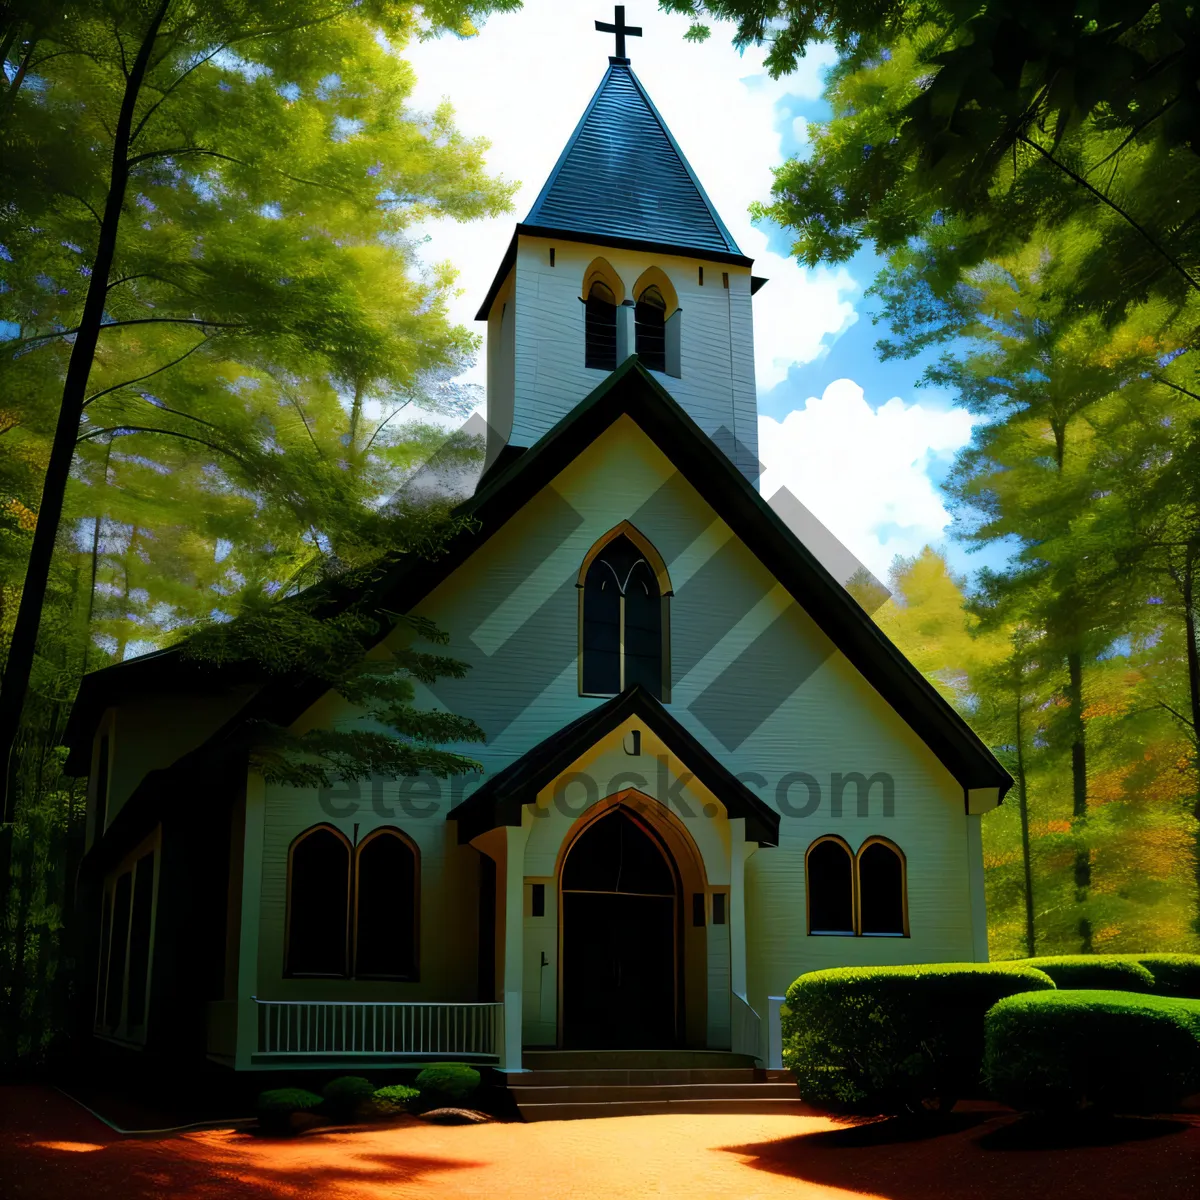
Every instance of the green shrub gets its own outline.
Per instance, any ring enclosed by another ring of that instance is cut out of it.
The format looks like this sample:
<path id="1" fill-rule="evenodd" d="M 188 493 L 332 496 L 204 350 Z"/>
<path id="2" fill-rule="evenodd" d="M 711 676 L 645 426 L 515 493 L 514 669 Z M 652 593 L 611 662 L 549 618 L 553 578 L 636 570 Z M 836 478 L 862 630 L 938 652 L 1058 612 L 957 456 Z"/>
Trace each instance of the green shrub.
<path id="1" fill-rule="evenodd" d="M 392 1116 L 408 1109 L 413 1102 L 419 1098 L 420 1094 L 418 1089 L 404 1085 L 397 1084 L 383 1087 L 376 1090 L 373 1095 L 373 1105 L 377 1113 L 382 1116 Z"/>
<path id="2" fill-rule="evenodd" d="M 1049 975 L 1059 989 L 1115 990 L 1146 993 L 1153 992 L 1155 987 L 1155 976 L 1133 956 L 1115 955 L 1063 955 L 1019 960 L 1014 964 L 1038 969 Z"/>
<path id="3" fill-rule="evenodd" d="M 264 1091 L 259 1094 L 257 1102 L 257 1113 L 260 1126 L 265 1130 L 278 1133 L 287 1132 L 290 1128 L 290 1117 L 296 1112 L 309 1112 L 317 1108 L 322 1102 L 322 1097 L 304 1089 L 296 1088 L 283 1088 Z"/>
<path id="4" fill-rule="evenodd" d="M 418 1074 L 415 1084 L 421 1095 L 422 1104 L 426 1107 L 435 1107 L 448 1104 L 461 1104 L 480 1086 L 481 1076 L 477 1070 L 465 1064 L 457 1063 L 439 1063 L 428 1066 Z"/>
<path id="5" fill-rule="evenodd" d="M 1200 1001 L 1099 990 L 1079 990 L 1014 996 L 998 1002 L 987 1015 L 984 1072 L 994 1097 L 1019 1109 L 1048 1112 L 1088 1108 L 1129 1113 L 1171 1110 L 1183 1096 L 1200 1089 Z"/>
<path id="6" fill-rule="evenodd" d="M 1155 981 L 1154 994 L 1184 998 L 1200 999 L 1200 954 L 1164 953 L 1165 954 L 1123 955 L 1119 957 L 1138 963 L 1150 971 Z"/>
<path id="7" fill-rule="evenodd" d="M 982 1095 L 981 1072 L 984 1014 L 998 1000 L 1020 992 L 1054 989 L 1052 980 L 1035 969 L 1004 964 L 934 964 L 922 966 L 837 968 L 804 974 L 791 985 L 781 1012 L 785 1065 L 793 1071 L 803 1100 L 833 1111 L 853 1113 L 893 1113 L 950 1107 L 958 1097 Z"/>
<path id="8" fill-rule="evenodd" d="M 361 1114 L 365 1106 L 373 1099 L 375 1091 L 374 1085 L 367 1079 L 357 1076 L 343 1076 L 333 1079 L 323 1087 L 323 1108 L 332 1117 L 343 1120 L 353 1119 Z"/>

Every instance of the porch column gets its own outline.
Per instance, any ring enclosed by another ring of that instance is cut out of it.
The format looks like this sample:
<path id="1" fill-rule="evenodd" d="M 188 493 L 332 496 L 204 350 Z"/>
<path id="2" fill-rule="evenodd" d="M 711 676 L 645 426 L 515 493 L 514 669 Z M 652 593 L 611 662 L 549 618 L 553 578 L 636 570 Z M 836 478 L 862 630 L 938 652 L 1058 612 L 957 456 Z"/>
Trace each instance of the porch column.
<path id="1" fill-rule="evenodd" d="M 525 822 L 522 827 L 505 826 L 504 948 L 502 993 L 504 1004 L 504 1036 L 499 1068 L 507 1072 L 522 1071 L 522 1047 L 523 1025 L 522 1002 L 523 985 L 524 883 L 524 852 L 529 833 L 529 825 Z M 529 821 L 526 813 L 523 821 Z"/>
<path id="2" fill-rule="evenodd" d="M 236 1069 L 243 1070 L 251 1068 L 251 1056 L 258 1050 L 258 1013 L 254 999 L 258 990 L 259 935 L 261 914 L 261 892 L 265 813 L 265 782 L 259 774 L 251 773 L 247 777 L 237 981 Z"/>
<path id="3" fill-rule="evenodd" d="M 736 995 L 746 998 L 747 976 L 744 885 L 745 839 L 745 818 L 738 818 L 729 820 L 730 836 L 730 901 L 729 905 L 730 971 L 730 989 Z"/>

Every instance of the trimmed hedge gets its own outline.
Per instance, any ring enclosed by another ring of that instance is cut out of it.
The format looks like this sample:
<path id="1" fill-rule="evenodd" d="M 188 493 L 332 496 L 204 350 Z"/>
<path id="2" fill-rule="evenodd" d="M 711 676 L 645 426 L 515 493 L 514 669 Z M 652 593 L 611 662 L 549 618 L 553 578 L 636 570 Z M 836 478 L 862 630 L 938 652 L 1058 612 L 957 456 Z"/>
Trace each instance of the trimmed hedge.
<path id="1" fill-rule="evenodd" d="M 1136 956 L 1116 955 L 1062 955 L 1019 960 L 1009 965 L 1032 967 L 1047 974 L 1060 989 L 1109 990 L 1148 993 L 1155 991 L 1155 976 Z"/>
<path id="2" fill-rule="evenodd" d="M 1016 1108 L 1041 1112 L 1074 1111 L 1085 1108 L 1126 1113 L 1170 1111 L 1182 1097 L 1200 1089 L 1200 1001 L 1099 990 L 1063 991 L 1012 996 L 999 1002 L 987 1015 L 984 1070 L 994 1097 Z"/>
<path id="3" fill-rule="evenodd" d="M 997 1001 L 1022 992 L 1054 990 L 1055 984 L 1046 974 L 1024 965 L 971 963 L 891 967 L 854 967 L 816 971 L 801 976 L 791 985 L 781 1011 L 784 1064 L 793 1071 L 803 1100 L 835 1112 L 870 1114 L 948 1110 L 959 1097 L 983 1095 L 980 1072 L 984 1047 L 984 1015 Z"/>
<path id="4" fill-rule="evenodd" d="M 257 1115 L 261 1128 L 268 1132 L 281 1133 L 290 1132 L 290 1119 L 293 1113 L 313 1111 L 322 1104 L 322 1096 L 300 1088 L 284 1088 L 264 1091 L 259 1094 L 257 1102 Z"/>
<path id="5" fill-rule="evenodd" d="M 391 1116 L 407 1110 L 421 1095 L 418 1089 L 400 1084 L 395 1084 L 376 1089 L 373 1095 L 373 1107 L 378 1115 Z"/>
<path id="6" fill-rule="evenodd" d="M 421 1095 L 422 1106 L 429 1108 L 461 1103 L 479 1087 L 481 1080 L 480 1072 L 468 1065 L 460 1063 L 437 1063 L 424 1068 L 417 1076 L 415 1084 Z"/>
<path id="7" fill-rule="evenodd" d="M 332 1117 L 343 1120 L 349 1120 L 362 1115 L 364 1109 L 373 1098 L 375 1093 L 374 1085 L 364 1077 L 354 1076 L 341 1076 L 330 1081 L 323 1087 L 323 1108 Z"/>
<path id="8" fill-rule="evenodd" d="M 1154 994 L 1183 998 L 1200 999 L 1200 954 L 1172 953 L 1163 954 L 1123 955 L 1118 957 L 1136 962 L 1150 971 L 1155 979 Z"/>

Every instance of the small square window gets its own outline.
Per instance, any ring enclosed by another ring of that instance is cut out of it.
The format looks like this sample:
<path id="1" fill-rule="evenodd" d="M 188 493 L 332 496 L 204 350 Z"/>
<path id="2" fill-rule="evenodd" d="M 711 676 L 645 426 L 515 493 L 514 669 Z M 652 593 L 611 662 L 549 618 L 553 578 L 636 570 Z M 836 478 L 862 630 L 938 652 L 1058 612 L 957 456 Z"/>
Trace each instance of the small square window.
<path id="1" fill-rule="evenodd" d="M 726 924 L 726 894 L 721 892 L 717 892 L 713 894 L 713 921 L 714 925 L 722 925 Z"/>
<path id="2" fill-rule="evenodd" d="M 531 915 L 534 917 L 544 917 L 545 913 L 545 883 L 535 883 L 532 885 L 531 904 Z"/>

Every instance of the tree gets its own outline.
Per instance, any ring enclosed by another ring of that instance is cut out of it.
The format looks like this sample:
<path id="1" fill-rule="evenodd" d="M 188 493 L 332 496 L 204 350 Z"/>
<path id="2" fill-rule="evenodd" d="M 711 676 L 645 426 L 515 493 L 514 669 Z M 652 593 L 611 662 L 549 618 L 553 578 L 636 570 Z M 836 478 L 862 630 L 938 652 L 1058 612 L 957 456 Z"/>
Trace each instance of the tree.
<path id="1" fill-rule="evenodd" d="M 248 406 L 236 395 L 240 364 L 285 390 L 308 383 L 361 400 L 412 389 L 423 373 L 449 367 L 471 349 L 470 337 L 445 320 L 447 273 L 421 278 L 403 239 L 408 224 L 437 211 L 465 219 L 502 209 L 512 189 L 484 175 L 481 145 L 460 138 L 446 106 L 426 119 L 405 110 L 412 75 L 384 39 L 402 41 L 418 27 L 414 4 L 341 0 L 190 3 L 185 0 L 103 0 L 48 29 L 18 21 L 8 46 L 37 47 L 40 85 L 14 94 L 0 183 L 9 199 L 0 224 L 13 279 L 0 302 L 0 315 L 20 327 L 3 368 L 49 357 L 61 374 L 32 541 L 0 691 L 0 762 L 9 760 L 34 659 L 36 638 L 78 442 L 165 433 L 233 461 L 244 477 L 287 494 L 290 468 L 267 434 L 235 439 L 208 416 L 161 400 L 170 376 L 183 365 L 204 369 L 209 401 L 222 389 L 236 393 L 221 412 L 246 424 Z M 421 9 L 430 25 L 467 32 L 471 14 L 514 4 L 445 2 Z"/>
<path id="2" fill-rule="evenodd" d="M 841 57 L 827 84 L 834 119 L 813 127 L 811 155 L 787 163 L 777 172 L 773 203 L 759 210 L 797 232 L 796 252 L 805 262 L 843 261 L 868 239 L 884 253 L 918 234 L 936 212 L 964 222 L 957 257 L 964 268 L 1011 253 L 1042 227 L 1072 224 L 1089 238 L 1079 249 L 1075 297 L 1100 314 L 1118 315 L 1150 292 L 1193 308 L 1200 291 L 1200 143 L 1200 95 L 1195 86 L 1200 9 L 1185 0 L 1099 0 L 1083 5 L 1063 0 L 942 0 L 914 5 L 895 0 L 869 4 L 799 0 L 660 0 L 661 7 L 693 16 L 692 39 L 708 37 L 705 17 L 737 21 L 736 43 L 769 43 L 768 67 L 776 77 L 787 73 L 813 42 L 831 41 Z"/>

